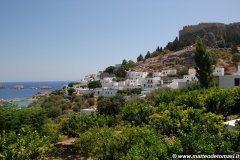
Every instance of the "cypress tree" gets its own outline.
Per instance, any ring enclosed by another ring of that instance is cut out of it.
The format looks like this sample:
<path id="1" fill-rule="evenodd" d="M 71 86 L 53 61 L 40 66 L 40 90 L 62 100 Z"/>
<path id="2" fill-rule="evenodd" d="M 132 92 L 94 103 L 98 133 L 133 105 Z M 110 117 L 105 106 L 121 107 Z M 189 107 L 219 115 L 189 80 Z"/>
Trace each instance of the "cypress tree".
<path id="1" fill-rule="evenodd" d="M 146 55 L 145 54 L 145 59 L 151 58 L 150 57 L 151 55 L 149 51 L 148 51 Z"/>
<path id="2" fill-rule="evenodd" d="M 143 60 L 143 58 L 142 54 L 140 54 L 137 59 L 138 62 Z"/>
<path id="3" fill-rule="evenodd" d="M 209 52 L 206 51 L 206 49 L 205 45 L 200 37 L 197 37 L 196 42 L 196 48 L 194 51 L 194 58 L 196 66 L 195 68 L 196 70 L 196 75 L 198 79 L 201 86 L 201 87 L 206 88 L 208 88 L 214 85 L 214 78 L 212 72 L 213 74 L 214 66 L 213 68 L 214 62 L 213 57 L 211 56 Z"/>

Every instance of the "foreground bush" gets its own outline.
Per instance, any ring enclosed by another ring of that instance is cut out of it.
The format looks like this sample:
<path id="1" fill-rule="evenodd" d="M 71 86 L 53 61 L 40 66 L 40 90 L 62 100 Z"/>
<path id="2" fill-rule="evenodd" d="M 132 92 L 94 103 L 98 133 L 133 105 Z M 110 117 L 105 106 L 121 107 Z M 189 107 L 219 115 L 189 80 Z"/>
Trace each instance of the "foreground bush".
<path id="1" fill-rule="evenodd" d="M 9 131 L 17 131 L 23 127 L 21 126 L 23 126 L 27 125 L 34 130 L 36 130 L 39 132 L 41 132 L 44 125 L 47 121 L 47 118 L 46 113 L 43 109 L 37 108 L 33 109 L 23 108 L 19 109 L 15 108 L 0 108 L 0 132 L 4 131 L 2 130 Z"/>
<path id="2" fill-rule="evenodd" d="M 140 128 L 141 127 L 133 127 L 123 126 L 125 127 L 110 128 L 106 127 L 95 129 L 91 129 L 83 134 L 81 136 L 75 143 L 75 151 L 86 157 L 91 157 L 95 159 L 152 159 L 150 160 L 159 159 L 164 159 L 167 155 L 167 147 L 164 143 L 154 131 L 148 128 L 144 127 Z"/>
<path id="3" fill-rule="evenodd" d="M 49 138 L 47 137 L 41 137 L 38 133 L 37 131 L 33 131 L 30 129 L 26 127 L 27 128 L 21 128 L 19 132 L 20 133 L 13 132 L 15 131 L 7 132 L 3 131 L 3 132 L 0 136 L 0 159 L 14 160 L 31 159 L 39 158 L 44 157 L 47 152 L 50 151 L 49 146 Z"/>

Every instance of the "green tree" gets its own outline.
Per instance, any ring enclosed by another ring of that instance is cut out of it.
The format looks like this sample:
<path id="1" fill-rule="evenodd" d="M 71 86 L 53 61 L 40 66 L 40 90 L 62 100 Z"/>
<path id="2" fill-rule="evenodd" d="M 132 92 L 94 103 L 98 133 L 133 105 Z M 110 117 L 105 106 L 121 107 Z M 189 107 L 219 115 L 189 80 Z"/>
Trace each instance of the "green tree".
<path id="1" fill-rule="evenodd" d="M 206 51 L 206 49 L 205 45 L 200 37 L 197 37 L 196 42 L 196 48 L 194 51 L 194 60 L 196 65 L 195 70 L 196 68 L 196 75 L 200 83 L 201 87 L 206 88 L 210 87 L 214 85 L 214 79 L 213 74 L 212 74 L 214 69 L 213 64 L 214 66 L 214 61 L 212 57 L 209 52 Z"/>
<path id="2" fill-rule="evenodd" d="M 100 82 L 101 81 L 91 81 L 90 83 L 89 81 L 88 88 L 93 89 L 97 88 L 101 88 L 102 86 Z"/>
<path id="3" fill-rule="evenodd" d="M 120 111 L 120 110 L 125 104 L 125 100 L 123 96 L 117 95 L 119 96 L 109 97 L 102 97 L 98 102 L 98 104 L 97 109 L 100 114 L 113 115 L 117 115 Z"/>
<path id="4" fill-rule="evenodd" d="M 126 66 L 122 66 L 118 68 L 117 68 L 114 73 L 115 73 L 116 77 L 120 77 L 125 78 L 127 73 L 126 73 L 125 69 L 129 67 Z"/>
<path id="5" fill-rule="evenodd" d="M 145 60 L 146 59 L 150 58 L 151 54 L 150 52 L 149 52 L 149 50 L 145 56 Z"/>
<path id="6" fill-rule="evenodd" d="M 110 74 L 114 74 L 115 67 L 114 66 L 110 66 L 106 68 L 104 72 L 106 72 Z"/>
<path id="7" fill-rule="evenodd" d="M 163 48 L 161 47 L 159 51 L 162 52 L 163 52 Z"/>
<path id="8" fill-rule="evenodd" d="M 71 96 L 72 96 L 75 91 L 75 89 L 71 87 L 71 88 L 68 89 L 68 95 Z"/>
<path id="9" fill-rule="evenodd" d="M 138 62 L 143 60 L 143 57 L 141 53 L 137 58 L 137 60 Z"/>
<path id="10" fill-rule="evenodd" d="M 126 65 L 128 63 L 126 59 L 125 58 L 122 62 L 122 65 Z"/>

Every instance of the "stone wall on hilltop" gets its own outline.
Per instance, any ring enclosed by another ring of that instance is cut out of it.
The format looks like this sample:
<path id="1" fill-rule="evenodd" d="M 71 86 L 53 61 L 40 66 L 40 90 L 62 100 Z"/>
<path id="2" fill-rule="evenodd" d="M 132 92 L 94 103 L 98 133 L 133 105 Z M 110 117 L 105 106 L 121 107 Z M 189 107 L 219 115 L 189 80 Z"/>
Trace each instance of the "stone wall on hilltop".
<path id="1" fill-rule="evenodd" d="M 184 46 L 187 46 L 193 44 L 197 36 L 203 38 L 207 46 L 212 47 L 218 47 L 222 48 L 227 47 L 231 47 L 232 44 L 240 44 L 240 23 L 234 23 L 226 25 L 227 24 L 219 23 L 201 23 L 197 25 L 192 25 L 183 27 L 183 29 L 179 31 L 179 39 L 180 43 Z"/>

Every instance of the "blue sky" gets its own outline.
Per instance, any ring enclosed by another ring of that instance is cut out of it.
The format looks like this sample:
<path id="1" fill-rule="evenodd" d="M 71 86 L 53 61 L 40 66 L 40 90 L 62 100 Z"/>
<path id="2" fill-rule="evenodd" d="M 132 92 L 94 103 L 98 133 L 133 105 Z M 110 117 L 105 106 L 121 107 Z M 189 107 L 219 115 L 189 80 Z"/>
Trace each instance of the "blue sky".
<path id="1" fill-rule="evenodd" d="M 145 54 L 148 50 L 153 52 L 158 46 L 164 46 L 178 35 L 178 31 L 185 25 L 197 24 L 201 22 L 221 22 L 225 23 L 240 22 L 239 8 L 240 4 L 240 0 L 203 0 L 199 1 L 193 0 L 120 0 L 50 0 L 0 0 L 0 82 L 9 81 L 38 81 L 71 80 L 77 80 L 89 73 L 94 73 L 105 68 L 110 65 L 121 63 L 123 59 L 131 59 L 135 61 L 137 57 L 140 53 Z"/>

